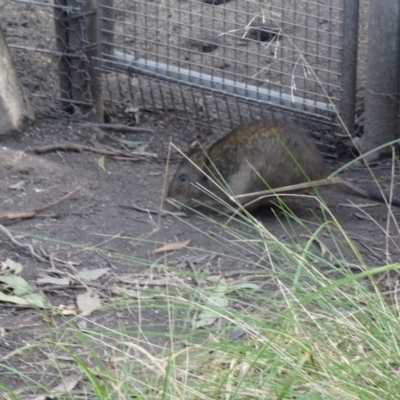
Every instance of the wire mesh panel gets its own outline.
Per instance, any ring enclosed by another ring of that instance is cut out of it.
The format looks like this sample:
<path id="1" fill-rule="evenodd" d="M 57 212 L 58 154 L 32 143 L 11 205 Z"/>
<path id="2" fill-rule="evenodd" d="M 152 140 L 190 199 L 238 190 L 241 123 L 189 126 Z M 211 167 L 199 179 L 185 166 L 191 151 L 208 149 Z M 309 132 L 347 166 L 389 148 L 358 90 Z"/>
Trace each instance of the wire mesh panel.
<path id="1" fill-rule="evenodd" d="M 342 84 L 344 71 L 342 59 L 344 22 L 349 14 L 344 12 L 345 0 L 203 0 L 98 0 L 98 7 L 87 9 L 88 0 L 49 1 L 7 0 L 3 5 L 1 18 L 8 42 L 14 52 L 22 81 L 41 107 L 59 114 L 64 100 L 69 100 L 60 84 L 60 61 L 68 52 L 65 65 L 70 66 L 76 57 L 85 63 L 86 28 L 87 19 L 98 12 L 100 29 L 98 38 L 101 48 L 98 64 L 103 72 L 103 96 L 109 103 L 163 111 L 178 118 L 221 130 L 249 120 L 258 119 L 273 112 L 306 116 L 308 120 L 331 124 L 335 111 L 333 105 L 340 105 L 347 96 Z M 61 49 L 64 40 L 55 28 L 54 17 L 69 24 L 81 47 Z M 89 103 L 94 99 L 83 94 L 82 100 Z M 30 50 L 29 57 L 17 58 Z M 78 75 L 85 77 L 84 71 L 77 71 Z"/>
<path id="2" fill-rule="evenodd" d="M 153 107 L 170 108 L 172 104 L 186 114 L 196 115 L 200 108 L 207 121 L 222 118 L 239 120 L 249 117 L 249 106 L 255 114 L 263 110 L 281 109 L 286 112 L 294 111 L 329 119 L 333 113 L 332 105 L 340 100 L 341 57 L 343 5 L 341 0 L 308 0 L 236 1 L 213 0 L 199 1 L 167 0 L 158 1 L 132 0 L 107 0 L 102 7 L 103 21 L 103 36 L 111 31 L 104 29 L 104 24 L 113 22 L 115 35 L 107 43 L 113 42 L 114 54 L 103 53 L 103 57 L 109 56 L 114 62 L 107 64 L 109 70 L 118 69 L 130 73 L 130 79 L 108 75 L 108 83 L 110 88 L 124 81 L 134 87 L 118 94 L 124 96 L 133 94 L 131 101 L 141 102 Z M 231 103 L 230 112 L 220 113 L 221 101 Z M 179 89 L 174 88 L 174 83 L 182 85 Z"/>

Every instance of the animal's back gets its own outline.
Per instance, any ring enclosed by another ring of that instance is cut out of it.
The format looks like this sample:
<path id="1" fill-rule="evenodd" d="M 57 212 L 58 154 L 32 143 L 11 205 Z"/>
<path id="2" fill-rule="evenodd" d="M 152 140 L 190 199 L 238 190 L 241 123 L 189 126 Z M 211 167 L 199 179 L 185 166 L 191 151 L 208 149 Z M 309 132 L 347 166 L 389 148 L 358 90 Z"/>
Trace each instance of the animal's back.
<path id="1" fill-rule="evenodd" d="M 327 179 L 329 172 L 320 153 L 311 138 L 300 128 L 289 122 L 268 121 L 239 126 L 211 146 L 205 149 L 198 145 L 193 146 L 181 162 L 169 185 L 168 196 L 192 207 L 197 207 L 203 204 L 217 206 L 221 203 L 216 198 L 232 204 L 231 199 L 224 190 L 225 183 L 236 196 L 265 191 L 268 187 L 274 189 L 299 184 L 309 181 L 325 179 L 324 185 L 334 185 L 341 190 L 345 189 L 364 197 L 383 202 L 390 199 L 390 195 L 375 191 L 361 189 L 340 178 L 333 178 Z M 242 197 L 240 201 L 248 210 L 252 210 L 268 202 L 270 198 L 260 198 L 255 195 Z M 400 207 L 400 201 L 392 199 L 392 205 Z"/>
<path id="2" fill-rule="evenodd" d="M 254 192 L 266 189 L 265 183 L 271 188 L 275 188 L 292 185 L 312 180 L 322 179 L 328 176 L 328 171 L 322 157 L 311 138 L 298 127 L 288 122 L 270 121 L 272 122 L 263 122 L 240 126 L 212 145 L 208 150 L 208 156 L 235 195 Z"/>

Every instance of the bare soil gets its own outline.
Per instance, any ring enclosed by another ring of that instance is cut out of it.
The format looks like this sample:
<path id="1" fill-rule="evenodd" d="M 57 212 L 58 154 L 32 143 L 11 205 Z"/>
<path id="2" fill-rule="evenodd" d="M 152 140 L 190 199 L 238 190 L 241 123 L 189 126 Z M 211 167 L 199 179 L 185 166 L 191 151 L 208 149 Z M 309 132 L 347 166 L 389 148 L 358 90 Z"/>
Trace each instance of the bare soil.
<path id="1" fill-rule="evenodd" d="M 176 161 L 171 161 L 170 170 L 166 169 L 170 138 L 185 150 L 188 139 L 198 135 L 180 128 L 166 127 L 159 115 L 144 122 L 145 127 L 153 129 L 154 133 L 109 132 L 103 136 L 96 128 L 62 120 L 46 119 L 38 121 L 19 136 L 1 138 L 0 157 L 0 175 L 2 179 L 0 190 L 1 213 L 29 210 L 55 201 L 79 185 L 82 189 L 71 198 L 33 218 L 5 224 L 6 228 L 22 243 L 30 243 L 38 254 L 45 258 L 44 263 L 33 257 L 29 250 L 12 242 L 4 233 L 0 231 L 0 261 L 11 259 L 21 263 L 24 268 L 22 275 L 32 285 L 51 268 L 68 275 L 83 269 L 110 268 L 110 273 L 89 289 L 101 292 L 103 297 L 113 297 L 110 288 L 123 277 L 131 279 L 150 279 L 168 276 L 153 266 L 157 262 L 191 277 L 188 284 L 196 284 L 195 275 L 205 273 L 230 279 L 233 271 L 240 277 L 258 270 L 250 263 L 232 259 L 245 250 L 236 246 L 232 236 L 214 222 L 225 223 L 227 218 L 210 213 L 207 220 L 190 213 L 182 219 L 139 211 L 126 206 L 137 206 L 154 210 L 161 205 L 163 189 L 176 166 Z M 335 217 L 354 240 L 369 266 L 382 265 L 386 259 L 386 236 L 388 212 L 385 205 L 328 190 L 323 195 Z M 0 318 L 3 335 L 0 353 L 4 356 L 25 343 L 32 342 L 47 324 L 36 310 L 1 303 Z M 53 151 L 39 156 L 29 151 L 36 147 L 66 143 L 93 146 L 100 145 L 122 150 L 117 139 L 147 142 L 146 152 L 156 153 L 157 157 L 148 156 L 142 161 L 121 161 L 106 156 L 103 170 L 98 163 L 101 155 L 90 152 Z M 152 308 L 141 310 L 134 308 L 117 313 L 110 311 L 95 312 L 88 318 L 92 323 L 112 327 L 120 326 L 122 320 L 125 326 L 137 327 L 138 321 L 149 330 L 160 332 L 160 338 L 168 329 L 168 316 L 163 309 Z M 255 216 L 273 235 L 288 243 L 303 242 L 309 239 L 309 232 L 298 224 L 288 222 L 278 208 L 259 210 Z M 42 289 L 54 306 L 75 304 L 77 294 L 87 291 L 85 286 L 80 284 L 67 287 L 44 285 Z M 298 199 L 290 202 L 293 211 L 313 231 L 319 226 L 322 214 L 315 200 Z M 384 189 L 390 188 L 391 164 L 383 161 L 373 169 Z M 372 185 L 367 170 L 360 168 L 345 173 L 345 177 L 362 186 Z M 167 243 L 181 242 L 190 239 L 190 245 L 169 254 L 153 254 L 153 250 Z M 398 231 L 394 233 L 389 244 L 390 260 L 399 260 Z M 320 238 L 328 248 L 337 254 L 337 245 L 327 233 Z M 254 234 L 251 229 L 235 221 L 230 225 L 246 234 Z M 215 253 L 216 257 L 196 258 L 205 252 L 209 255 Z M 177 152 L 171 151 L 172 160 L 179 160 Z M 400 210 L 394 209 L 394 216 L 398 220 Z M 367 204 L 367 208 L 349 207 L 353 204 L 362 207 Z M 400 195 L 396 179 L 395 192 Z M 74 267 L 64 262 L 75 262 Z M 262 267 L 269 268 L 266 260 Z M 224 238 L 218 243 L 214 238 Z M 11 378 L 9 385 L 15 387 Z M 321 251 L 316 245 L 314 251 Z M 348 259 L 349 265 L 355 260 Z M 44 374 L 37 377 L 44 379 Z"/>
<path id="2" fill-rule="evenodd" d="M 109 274 L 91 283 L 75 281 L 69 286 L 43 285 L 42 289 L 53 306 L 75 306 L 77 295 L 90 290 L 100 294 L 103 301 L 119 297 L 111 291 L 115 284 L 134 290 L 150 281 L 173 276 L 185 277 L 187 285 L 197 285 L 196 276 L 204 274 L 228 280 L 252 274 L 270 273 L 270 261 L 264 261 L 257 269 L 251 261 L 250 252 L 221 226 L 228 218 L 210 213 L 207 219 L 188 213 L 186 217 L 162 216 L 148 212 L 161 206 L 163 190 L 168 182 L 180 157 L 176 150 L 171 150 L 171 164 L 167 167 L 170 140 L 184 151 L 194 138 L 210 143 L 225 133 L 200 128 L 196 121 L 180 125 L 166 113 L 152 113 L 143 108 L 138 111 L 138 127 L 149 128 L 154 132 L 100 131 L 93 127 L 63 119 L 40 119 L 18 136 L 0 138 L 0 214 L 31 210 L 55 201 L 76 187 L 81 186 L 80 191 L 59 205 L 28 219 L 4 223 L 5 228 L 21 243 L 30 245 L 45 261 L 38 260 L 28 249 L 13 242 L 4 232 L 0 230 L 0 262 L 11 259 L 23 265 L 22 277 L 34 286 L 40 277 L 50 275 L 75 277 L 77 272 L 86 269 L 110 268 Z M 388 211 L 385 205 L 327 189 L 322 195 L 335 218 L 357 245 L 368 266 L 372 267 L 399 260 L 399 235 L 393 220 L 388 224 Z M 52 372 L 50 365 L 38 364 L 48 357 L 42 349 L 24 354 L 23 359 L 11 355 L 14 350 L 47 337 L 49 327 L 66 327 L 65 320 L 53 315 L 43 318 L 43 314 L 31 308 L 0 303 L 0 358 L 5 357 L 0 368 L 1 380 L 14 389 L 24 384 L 16 374 L 5 375 L 8 365 L 48 385 Z M 254 215 L 258 222 L 279 239 L 292 245 L 309 240 L 310 232 L 316 230 L 325 218 L 315 199 L 290 199 L 290 207 L 304 225 L 291 221 L 277 208 L 264 208 Z M 89 329 L 98 326 L 155 332 L 152 341 L 161 345 L 168 332 L 170 317 L 163 306 L 139 307 L 136 303 L 133 307 L 111 308 L 95 312 L 84 319 Z M 30 5 L 24 13 L 2 14 L 3 27 L 13 44 L 47 48 L 42 42 L 46 32 L 53 32 L 50 11 L 39 10 Z M 52 57 L 46 53 L 28 53 L 14 50 L 17 65 L 24 85 L 41 100 L 43 94 L 57 92 L 56 76 Z M 107 156 L 102 169 L 100 153 L 59 150 L 36 155 L 29 150 L 42 146 L 68 143 L 96 147 L 104 146 L 127 151 L 121 144 L 120 139 L 149 143 L 143 151 L 158 155 L 145 157 L 140 161 L 125 161 Z M 371 168 L 383 189 L 391 188 L 392 163 L 383 161 Z M 358 167 L 345 172 L 344 177 L 360 186 L 371 187 L 375 185 L 366 168 Z M 345 250 L 346 244 L 339 245 L 325 231 L 320 237 L 321 242 L 335 254 Z M 168 243 L 183 242 L 190 239 L 190 245 L 171 253 L 152 253 L 156 249 Z M 112 110 L 112 122 L 132 125 L 136 118 L 127 112 Z M 229 226 L 245 235 L 256 235 L 251 227 L 232 221 Z M 348 252 L 347 265 L 337 265 L 338 270 L 348 267 L 358 271 L 356 262 Z M 396 167 L 393 189 L 400 199 L 399 172 Z M 36 104 L 36 111 L 49 112 L 48 97 L 45 102 Z M 82 321 L 73 313 L 66 319 L 74 325 Z M 271 260 L 279 257 L 279 249 L 270 248 Z M 399 221 L 400 209 L 393 209 L 394 220 Z M 391 289 L 396 283 L 397 278 L 384 283 Z M 316 245 L 311 249 L 323 255 L 320 247 Z M 14 9 L 14 3 L 8 2 L 6 7 Z M 206 39 L 200 31 L 196 39 Z M 142 212 L 129 206 L 140 207 Z M 288 272 L 294 267 L 286 265 Z M 275 288 L 266 286 L 265 291 Z"/>

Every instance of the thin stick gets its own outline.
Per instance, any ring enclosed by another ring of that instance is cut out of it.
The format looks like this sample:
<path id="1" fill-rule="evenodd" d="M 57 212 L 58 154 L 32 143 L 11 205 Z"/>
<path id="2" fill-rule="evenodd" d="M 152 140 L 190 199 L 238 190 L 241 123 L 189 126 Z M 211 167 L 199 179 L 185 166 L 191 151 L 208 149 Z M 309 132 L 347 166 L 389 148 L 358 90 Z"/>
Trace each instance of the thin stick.
<path id="1" fill-rule="evenodd" d="M 0 222 L 7 222 L 18 219 L 27 219 L 35 217 L 38 214 L 49 209 L 58 205 L 62 202 L 73 196 L 75 193 L 81 189 L 81 186 L 78 186 L 66 195 L 55 201 L 51 203 L 44 206 L 33 209 L 33 210 L 17 212 L 8 213 L 0 215 Z"/>
<path id="2" fill-rule="evenodd" d="M 83 125 L 87 126 L 91 126 L 101 128 L 107 130 L 115 130 L 133 132 L 142 132 L 155 133 L 152 129 L 140 127 L 133 127 L 121 124 L 116 124 L 96 123 L 92 123 L 88 122 L 83 124 Z"/>
<path id="3" fill-rule="evenodd" d="M 29 151 L 38 154 L 43 154 L 54 151 L 72 151 L 81 152 L 86 151 L 98 154 L 105 155 L 125 157 L 132 160 L 132 156 L 143 157 L 157 157 L 157 154 L 153 153 L 141 152 L 125 152 L 113 149 L 99 148 L 84 145 L 76 144 L 72 144 L 66 143 L 64 144 L 57 144 L 40 147 L 34 148 Z"/>
<path id="4" fill-rule="evenodd" d="M 149 208 L 143 208 L 139 206 L 133 204 L 131 205 L 127 205 L 121 204 L 120 207 L 132 209 L 141 212 L 149 214 L 164 216 L 172 215 L 173 216 L 186 217 L 186 214 L 183 212 L 170 212 L 166 210 L 162 209 L 158 210 Z"/>
<path id="5" fill-rule="evenodd" d="M 12 242 L 14 244 L 19 247 L 23 248 L 28 249 L 31 255 L 39 260 L 43 262 L 47 261 L 42 257 L 36 253 L 32 245 L 30 244 L 26 244 L 19 242 L 9 230 L 2 225 L 0 223 L 0 231 L 4 233 Z"/>

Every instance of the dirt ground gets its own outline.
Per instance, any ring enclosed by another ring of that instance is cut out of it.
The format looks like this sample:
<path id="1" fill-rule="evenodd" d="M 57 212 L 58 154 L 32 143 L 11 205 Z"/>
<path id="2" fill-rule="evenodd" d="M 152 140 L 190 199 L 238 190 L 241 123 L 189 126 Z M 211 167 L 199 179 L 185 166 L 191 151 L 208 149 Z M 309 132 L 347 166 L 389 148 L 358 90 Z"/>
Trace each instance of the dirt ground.
<path id="1" fill-rule="evenodd" d="M 271 266 L 266 262 L 256 269 L 242 246 L 235 242 L 232 232 L 228 232 L 219 225 L 226 222 L 226 218 L 210 213 L 207 220 L 191 213 L 180 219 L 171 215 L 161 216 L 145 210 L 156 210 L 161 204 L 163 189 L 177 166 L 179 155 L 173 150 L 170 168 L 166 168 L 170 140 L 184 151 L 195 137 L 210 143 L 222 135 L 196 129 L 196 124 L 179 124 L 166 114 L 139 109 L 139 127 L 151 129 L 152 133 L 100 129 L 64 119 L 40 118 L 20 135 L 0 138 L 0 214 L 34 209 L 55 201 L 77 187 L 82 187 L 74 196 L 32 218 L 2 224 L 20 245 L 11 240 L 4 230 L 0 230 L 0 263 L 10 258 L 23 266 L 22 278 L 34 286 L 39 278 L 53 276 L 75 276 L 78 271 L 109 268 L 109 272 L 94 282 L 76 282 L 68 285 L 42 284 L 41 288 L 53 306 L 75 306 L 77 295 L 90 289 L 98 291 L 104 299 L 116 297 L 112 290 L 114 284 L 134 287 L 150 279 L 163 279 L 170 274 L 178 276 L 187 275 L 187 284 L 196 285 L 195 277 L 201 273 L 229 280 L 234 272 L 236 277 L 263 272 Z M 388 213 L 385 205 L 330 190 L 323 192 L 324 199 L 337 220 L 349 234 L 370 267 L 399 260 L 399 231 L 393 221 L 388 225 L 392 240 L 387 241 Z M 0 357 L 8 355 L 14 350 L 41 337 L 49 323 L 36 311 L 30 308 L 0 303 Z M 321 223 L 322 213 L 315 200 L 296 199 L 289 204 L 305 226 L 288 221 L 280 210 L 263 208 L 254 216 L 273 235 L 290 244 L 302 243 L 310 239 L 306 227 L 315 230 Z M 89 328 L 98 325 L 110 327 L 138 327 L 139 321 L 145 331 L 160 332 L 159 339 L 168 329 L 168 315 L 162 307 L 133 308 L 119 312 L 112 310 L 96 311 L 85 319 Z M 18 68 L 24 72 L 22 80 L 31 93 L 41 94 L 56 91 L 54 65 L 50 55 L 38 53 L 35 59 L 29 58 L 33 53 L 14 52 L 18 57 Z M 124 161 L 111 156 L 105 157 L 103 169 L 100 155 L 90 151 L 74 152 L 61 149 L 43 154 L 33 154 L 30 150 L 41 146 L 67 143 L 95 147 L 105 146 L 126 151 L 119 139 L 145 143 L 140 150 L 151 154 L 138 161 Z M 51 28 L 49 11 L 37 13 L 36 26 L 31 19 L 33 6 L 25 14 L 9 17 L 3 27 L 16 44 L 35 47 L 42 47 L 43 31 L 39 29 L 34 36 L 22 29 L 37 26 Z M 384 190 L 390 190 L 392 163 L 383 161 L 372 168 Z M 346 172 L 343 176 L 360 186 L 373 187 L 372 179 L 364 168 L 358 167 Z M 166 254 L 152 252 L 166 244 L 190 240 L 190 244 L 177 251 Z M 123 111 L 129 104 L 125 104 L 113 117 L 113 123 L 132 124 L 132 118 Z M 344 249 L 328 234 L 323 234 L 323 242 L 335 255 Z M 253 229 L 234 221 L 230 226 L 243 234 L 256 235 Z M 395 170 L 394 192 L 400 199 L 399 170 Z M 10 375 L 4 382 L 16 389 L 22 382 Z M 33 367 L 31 363 L 16 360 L 18 367 L 23 371 Z M 355 259 L 346 258 L 349 267 L 358 271 Z M 41 104 L 44 115 L 49 113 L 48 98 Z M 33 249 L 43 260 L 38 260 L 27 247 L 20 244 L 31 244 Z M 43 368 L 36 378 L 47 382 Z M 399 221 L 400 209 L 393 209 L 394 219 Z M 30 71 L 29 66 L 35 63 L 42 66 Z M 30 362 L 40 360 L 44 355 L 36 355 Z M 271 249 L 272 256 L 279 257 L 278 250 Z M 165 266 L 161 271 L 156 264 Z M 313 251 L 321 252 L 316 245 Z M 76 322 L 74 314 L 70 321 Z"/>
<path id="2" fill-rule="evenodd" d="M 160 216 L 147 213 L 146 209 L 155 209 L 160 205 L 164 186 L 176 167 L 176 161 L 171 161 L 171 169 L 165 172 L 170 138 L 185 149 L 191 133 L 182 128 L 171 130 L 166 129 L 164 121 L 157 118 L 143 118 L 143 126 L 155 132 L 127 133 L 116 131 L 104 135 L 92 127 L 63 120 L 47 119 L 39 120 L 17 137 L 0 137 L 0 175 L 2 179 L 0 190 L 1 214 L 18 211 L 26 211 L 55 201 L 79 185 L 80 191 L 59 205 L 29 219 L 3 224 L 19 242 L 32 244 L 35 252 L 45 258 L 41 262 L 33 256 L 30 250 L 12 242 L 4 232 L 0 232 L 0 261 L 11 259 L 22 264 L 24 268 L 22 275 L 29 283 L 36 284 L 38 278 L 51 275 L 57 269 L 57 276 L 87 269 L 110 268 L 110 272 L 93 285 L 106 297 L 113 296 L 111 289 L 116 282 L 133 282 L 138 279 L 151 279 L 159 275 L 153 263 L 158 262 L 173 270 L 194 275 L 203 273 L 228 278 L 235 270 L 238 277 L 258 270 L 252 264 L 231 259 L 243 252 L 243 247 L 237 246 L 229 233 L 213 222 L 224 223 L 226 218 L 211 214 L 208 221 L 192 214 L 180 220 L 173 216 Z M 386 261 L 386 227 L 388 214 L 385 205 L 328 190 L 324 195 L 332 212 L 354 241 L 370 266 L 381 265 Z M 35 310 L 3 303 L 0 307 L 0 318 L 3 335 L 0 353 L 5 355 L 36 337 L 34 331 L 45 328 L 46 323 Z M 93 146 L 105 146 L 121 149 L 118 139 L 145 142 L 148 146 L 140 150 L 157 154 L 140 161 L 122 161 L 106 156 L 103 170 L 99 164 L 100 155 L 90 152 L 54 151 L 39 155 L 30 153 L 31 148 L 65 143 Z M 95 312 L 88 318 L 91 323 L 116 328 L 122 321 L 128 326 L 136 326 L 139 320 L 148 330 L 167 331 L 167 316 L 162 309 L 137 310 L 133 309 L 118 314 L 112 311 Z M 309 237 L 304 227 L 287 222 L 279 210 L 263 209 L 254 215 L 273 235 L 289 243 L 306 241 Z M 45 283 L 41 288 L 54 306 L 75 304 L 77 294 L 85 292 L 85 286 L 73 284 L 65 287 Z M 291 204 L 294 211 L 311 229 L 316 229 L 321 212 L 314 200 L 298 200 Z M 389 163 L 382 162 L 373 169 L 384 188 L 389 189 L 391 168 Z M 189 240 L 190 245 L 169 254 L 153 254 L 153 250 L 165 244 Z M 372 185 L 365 169 L 354 169 L 346 174 L 347 178 L 363 186 Z M 398 231 L 389 244 L 389 256 L 392 261 L 399 260 Z M 323 235 L 322 240 L 334 253 L 339 250 L 329 235 Z M 244 233 L 255 234 L 248 228 L 234 221 L 232 226 Z M 140 206 L 143 212 L 125 206 Z M 394 209 L 394 216 L 398 220 L 400 210 Z M 180 159 L 176 153 L 172 151 L 172 160 Z M 266 261 L 259 272 L 269 267 Z M 400 195 L 397 179 L 395 192 Z"/>
<path id="3" fill-rule="evenodd" d="M 83 188 L 70 199 L 32 219 L 12 223 L 9 228 L 14 231 L 31 235 L 33 242 L 45 243 L 48 252 L 62 254 L 69 259 L 74 256 L 73 245 L 93 246 L 115 235 L 123 236 L 110 241 L 101 248 L 152 261 L 158 257 L 151 256 L 151 251 L 160 244 L 191 239 L 191 247 L 220 252 L 218 247 L 194 229 L 171 216 L 161 217 L 125 207 L 134 205 L 144 208 L 155 209 L 160 206 L 164 186 L 175 169 L 179 155 L 173 150 L 170 169 L 166 173 L 166 159 L 168 155 L 169 139 L 185 150 L 191 132 L 166 131 L 162 123 L 147 122 L 145 126 L 154 129 L 154 133 L 134 133 L 112 132 L 102 138 L 96 129 L 62 120 L 40 120 L 18 137 L 1 139 L 1 173 L 3 184 L 0 190 L 1 213 L 35 208 L 56 200 L 79 185 Z M 349 208 L 350 201 L 357 205 L 372 204 L 364 210 L 386 229 L 387 210 L 385 206 L 353 196 L 329 190 L 323 193 L 327 203 L 338 220 L 355 237 L 363 238 L 368 243 L 373 242 L 375 247 L 384 249 L 384 234 L 356 208 Z M 148 146 L 145 151 L 156 155 L 137 162 L 116 160 L 112 157 L 106 157 L 104 172 L 97 163 L 101 155 L 88 152 L 55 151 L 40 155 L 28 153 L 30 149 L 44 145 L 70 143 L 92 146 L 101 143 L 109 147 L 122 149 L 115 143 L 117 139 L 145 142 Z M 15 254 L 22 263 L 29 262 L 29 273 L 33 277 L 44 267 L 39 263 L 34 262 L 28 252 L 18 249 L 2 234 L 2 260 Z M 312 220 L 312 211 L 317 211 L 317 203 L 310 201 L 294 201 L 291 206 L 300 218 Z M 269 209 L 263 209 L 256 214 L 274 235 L 282 236 L 280 224 Z M 377 175 L 383 188 L 390 189 L 391 164 L 383 162 L 372 169 Z M 371 179 L 362 167 L 348 172 L 345 177 L 361 186 L 372 186 Z M 91 253 L 86 259 L 86 251 L 79 251 L 77 257 L 80 263 L 88 268 L 109 264 L 106 260 Z M 202 221 L 193 214 L 184 219 L 203 232 L 216 228 L 208 221 Z M 132 272 L 132 262 L 117 267 L 118 271 Z M 367 258 L 373 260 L 369 252 L 360 248 Z M 21 181 L 24 185 L 18 190 L 13 186 Z M 212 216 L 222 223 L 224 218 Z M 400 194 L 396 181 L 395 193 Z M 399 211 L 394 208 L 394 214 L 398 217 Z M 378 262 L 384 260 L 383 252 Z M 142 243 L 137 238 L 146 238 Z"/>

